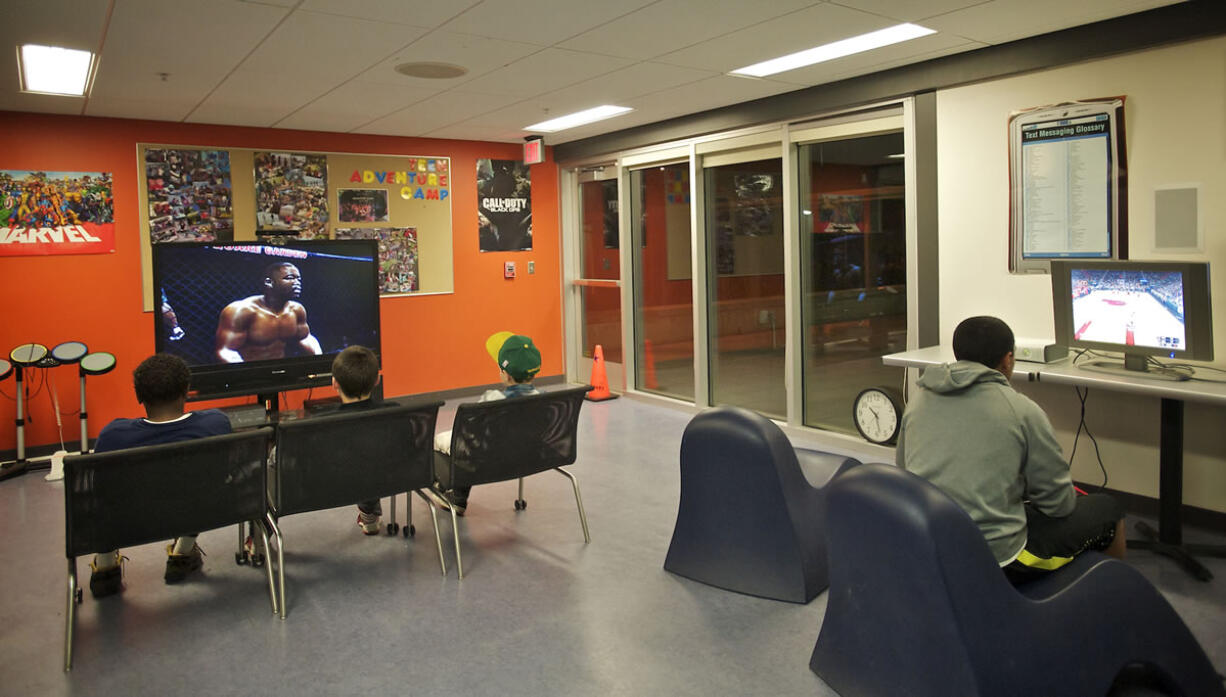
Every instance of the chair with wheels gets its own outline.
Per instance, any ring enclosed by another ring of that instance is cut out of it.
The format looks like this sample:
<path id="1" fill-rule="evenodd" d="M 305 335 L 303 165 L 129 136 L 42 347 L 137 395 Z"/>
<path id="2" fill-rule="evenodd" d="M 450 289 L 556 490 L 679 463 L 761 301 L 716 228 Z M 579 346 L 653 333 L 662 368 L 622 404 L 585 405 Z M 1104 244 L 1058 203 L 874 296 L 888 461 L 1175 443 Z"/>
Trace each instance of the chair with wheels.
<path id="1" fill-rule="evenodd" d="M 83 596 L 77 582 L 76 558 L 81 555 L 131 547 L 249 521 L 261 521 L 260 530 L 277 528 L 266 512 L 266 461 L 272 433 L 268 428 L 253 431 L 115 451 L 66 457 L 64 463 L 66 553 L 68 561 L 68 594 L 64 659 L 65 671 L 71 670 L 76 606 Z M 276 613 L 279 605 L 270 568 L 267 575 L 272 612 Z"/>
<path id="2" fill-rule="evenodd" d="M 925 480 L 893 466 L 872 464 L 844 472 L 828 485 L 827 529 L 830 561 L 830 587 L 827 609 L 809 666 L 843 697 L 1044 695 L 1048 697 L 1105 695 L 1132 680 L 1158 686 L 1167 694 L 1207 697 L 1226 695 L 1222 683 L 1200 646 L 1168 602 L 1133 567 L 1095 552 L 1083 553 L 1066 567 L 1015 589 L 1005 578 L 975 523 L 951 498 Z"/>
<path id="3" fill-rule="evenodd" d="M 457 409 L 451 437 L 450 454 L 435 453 L 435 494 L 441 497 L 456 488 L 519 479 L 518 497 L 514 502 L 515 510 L 526 510 L 527 502 L 524 498 L 523 477 L 553 469 L 568 478 L 571 482 L 586 543 L 591 541 L 577 478 L 562 467 L 576 462 L 578 417 L 586 395 L 593 387 L 586 385 L 510 399 L 461 404 Z M 458 576 L 464 578 L 456 513 L 451 509 Z"/>
<path id="4" fill-rule="evenodd" d="M 778 426 L 760 414 L 737 407 L 716 407 L 698 414 L 685 429 L 680 451 L 681 493 L 676 524 L 664 565 L 665 570 L 709 585 L 749 595 L 797 603 L 807 603 L 828 586 L 822 486 L 814 486 L 841 469 L 860 464 L 857 459 L 816 451 L 796 451 Z"/>

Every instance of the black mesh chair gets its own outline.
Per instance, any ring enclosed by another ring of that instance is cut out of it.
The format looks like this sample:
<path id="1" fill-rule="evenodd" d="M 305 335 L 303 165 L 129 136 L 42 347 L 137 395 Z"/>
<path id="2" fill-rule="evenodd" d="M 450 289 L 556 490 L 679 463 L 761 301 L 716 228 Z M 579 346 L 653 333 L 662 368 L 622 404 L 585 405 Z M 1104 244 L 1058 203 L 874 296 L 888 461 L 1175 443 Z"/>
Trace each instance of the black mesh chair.
<path id="1" fill-rule="evenodd" d="M 435 492 L 442 495 L 456 488 L 519 479 L 518 497 L 513 504 L 517 511 L 527 507 L 523 494 L 523 477 L 554 469 L 571 480 L 586 543 L 591 541 L 576 477 L 561 467 L 574 463 L 577 455 L 577 421 L 585 397 L 591 386 L 580 386 L 511 399 L 461 404 L 457 409 L 452 431 L 450 456 L 435 452 Z M 459 578 L 464 577 L 456 514 L 451 510 L 455 550 Z"/>
<path id="2" fill-rule="evenodd" d="M 809 666 L 843 697 L 1043 695 L 1053 697 L 1115 694 L 1137 687 L 1131 681 L 1161 688 L 1163 694 L 1208 697 L 1226 695 L 1221 681 L 1201 647 L 1166 600 L 1133 567 L 1095 552 L 1085 552 L 1064 568 L 1015 589 L 1005 578 L 975 523 L 951 498 L 923 479 L 890 465 L 866 464 L 841 474 L 827 487 L 830 584 L 827 609 Z"/>
<path id="3" fill-rule="evenodd" d="M 829 453 L 795 449 L 780 428 L 762 415 L 738 407 L 718 407 L 704 411 L 691 420 L 683 435 L 680 454 L 681 492 L 676 523 L 664 565 L 667 571 L 713 586 L 749 595 L 806 604 L 828 586 L 823 487 L 815 485 L 810 478 L 822 484 L 840 469 L 859 465 L 859 460 Z"/>
<path id="4" fill-rule="evenodd" d="M 416 493 L 426 501 L 434 526 L 440 565 L 445 576 L 446 571 L 435 511 L 430 501 L 422 492 L 433 484 L 432 449 L 437 411 L 442 402 L 403 405 L 388 403 L 372 409 L 344 410 L 326 415 L 283 422 L 277 425 L 276 452 L 269 474 L 269 499 L 274 517 L 278 519 L 289 515 L 356 504 L 362 501 L 408 492 L 408 512 L 411 530 L 411 493 Z M 279 606 L 285 616 L 283 536 L 276 533 L 276 563 L 281 595 Z"/>
<path id="5" fill-rule="evenodd" d="M 67 457 L 64 461 L 66 555 L 68 560 L 68 593 L 65 646 L 65 671 L 71 670 L 75 607 L 82 595 L 77 583 L 76 558 L 81 555 L 104 552 L 173 538 L 248 521 L 263 521 L 275 528 L 266 508 L 266 461 L 272 433 L 268 428 L 254 431 L 116 451 Z M 271 568 L 266 571 L 273 614 L 277 612 L 278 604 Z"/>

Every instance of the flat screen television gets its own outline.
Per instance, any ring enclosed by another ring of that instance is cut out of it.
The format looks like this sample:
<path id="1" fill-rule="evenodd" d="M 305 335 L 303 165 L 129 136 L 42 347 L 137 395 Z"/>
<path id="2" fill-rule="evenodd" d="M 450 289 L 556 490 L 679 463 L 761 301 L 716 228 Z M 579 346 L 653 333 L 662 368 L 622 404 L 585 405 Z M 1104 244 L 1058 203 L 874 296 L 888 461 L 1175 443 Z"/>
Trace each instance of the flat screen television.
<path id="1" fill-rule="evenodd" d="M 1083 368 L 1114 371 L 1152 372 L 1153 377 L 1186 378 L 1186 373 L 1163 370 L 1150 357 L 1206 361 L 1213 360 L 1213 336 L 1208 263 L 1191 262 L 1141 261 L 1092 262 L 1091 261 L 1052 261 L 1051 271 L 1056 342 L 1070 347 L 1123 353 L 1123 360 L 1104 358 L 1080 364 Z"/>
<path id="2" fill-rule="evenodd" d="M 351 345 L 364 345 L 381 355 L 377 241 L 372 239 L 288 241 L 284 244 L 246 243 L 162 243 L 152 247 L 153 282 L 155 291 L 155 350 L 181 356 L 192 372 L 191 400 L 276 392 L 330 384 L 330 365 L 336 353 Z"/>

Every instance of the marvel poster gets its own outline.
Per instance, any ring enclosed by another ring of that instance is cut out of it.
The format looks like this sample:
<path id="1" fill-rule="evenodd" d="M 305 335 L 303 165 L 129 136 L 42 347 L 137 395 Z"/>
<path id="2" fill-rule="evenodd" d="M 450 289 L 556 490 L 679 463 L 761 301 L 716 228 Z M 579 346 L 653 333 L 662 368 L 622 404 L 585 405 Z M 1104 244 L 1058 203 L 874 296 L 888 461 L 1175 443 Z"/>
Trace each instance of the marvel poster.
<path id="1" fill-rule="evenodd" d="M 0 256 L 109 253 L 114 251 L 114 236 L 112 178 L 110 173 L 86 172 L 55 172 L 20 170 L 0 170 Z"/>
<path id="2" fill-rule="evenodd" d="M 479 245 L 481 252 L 532 250 L 531 203 L 531 187 L 529 166 L 520 161 L 505 160 L 477 159 L 477 168 Z"/>

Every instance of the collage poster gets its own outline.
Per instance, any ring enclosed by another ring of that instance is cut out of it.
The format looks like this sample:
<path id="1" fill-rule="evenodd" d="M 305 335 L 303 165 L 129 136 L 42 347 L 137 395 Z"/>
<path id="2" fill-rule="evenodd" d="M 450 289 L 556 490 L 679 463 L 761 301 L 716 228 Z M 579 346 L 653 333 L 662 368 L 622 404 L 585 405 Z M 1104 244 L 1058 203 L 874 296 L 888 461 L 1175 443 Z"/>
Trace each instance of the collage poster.
<path id="1" fill-rule="evenodd" d="M 298 239 L 328 238 L 327 156 L 322 154 L 285 153 L 281 152 L 256 152 L 254 156 L 257 212 L 256 230 L 298 230 Z"/>
<path id="2" fill-rule="evenodd" d="M 415 228 L 372 227 L 368 228 L 339 228 L 334 230 L 335 239 L 378 239 L 379 257 L 379 286 L 381 295 L 404 294 L 419 291 L 417 233 Z"/>
<path id="3" fill-rule="evenodd" d="M 114 251 L 114 236 L 112 178 L 111 173 L 53 172 L 18 170 L 2 170 L 0 174 L 0 256 L 107 253 Z"/>
<path id="4" fill-rule="evenodd" d="M 477 159 L 478 210 L 479 242 L 481 252 L 532 250 L 531 203 L 531 184 L 529 166 L 520 161 Z"/>
<path id="5" fill-rule="evenodd" d="M 388 191 L 381 189 L 338 189 L 338 220 L 342 222 L 388 222 Z"/>
<path id="6" fill-rule="evenodd" d="M 145 167 L 149 213 L 149 234 L 151 243 L 198 241 L 233 241 L 233 219 L 229 151 L 182 149 L 160 149 L 150 148 L 145 150 Z"/>

